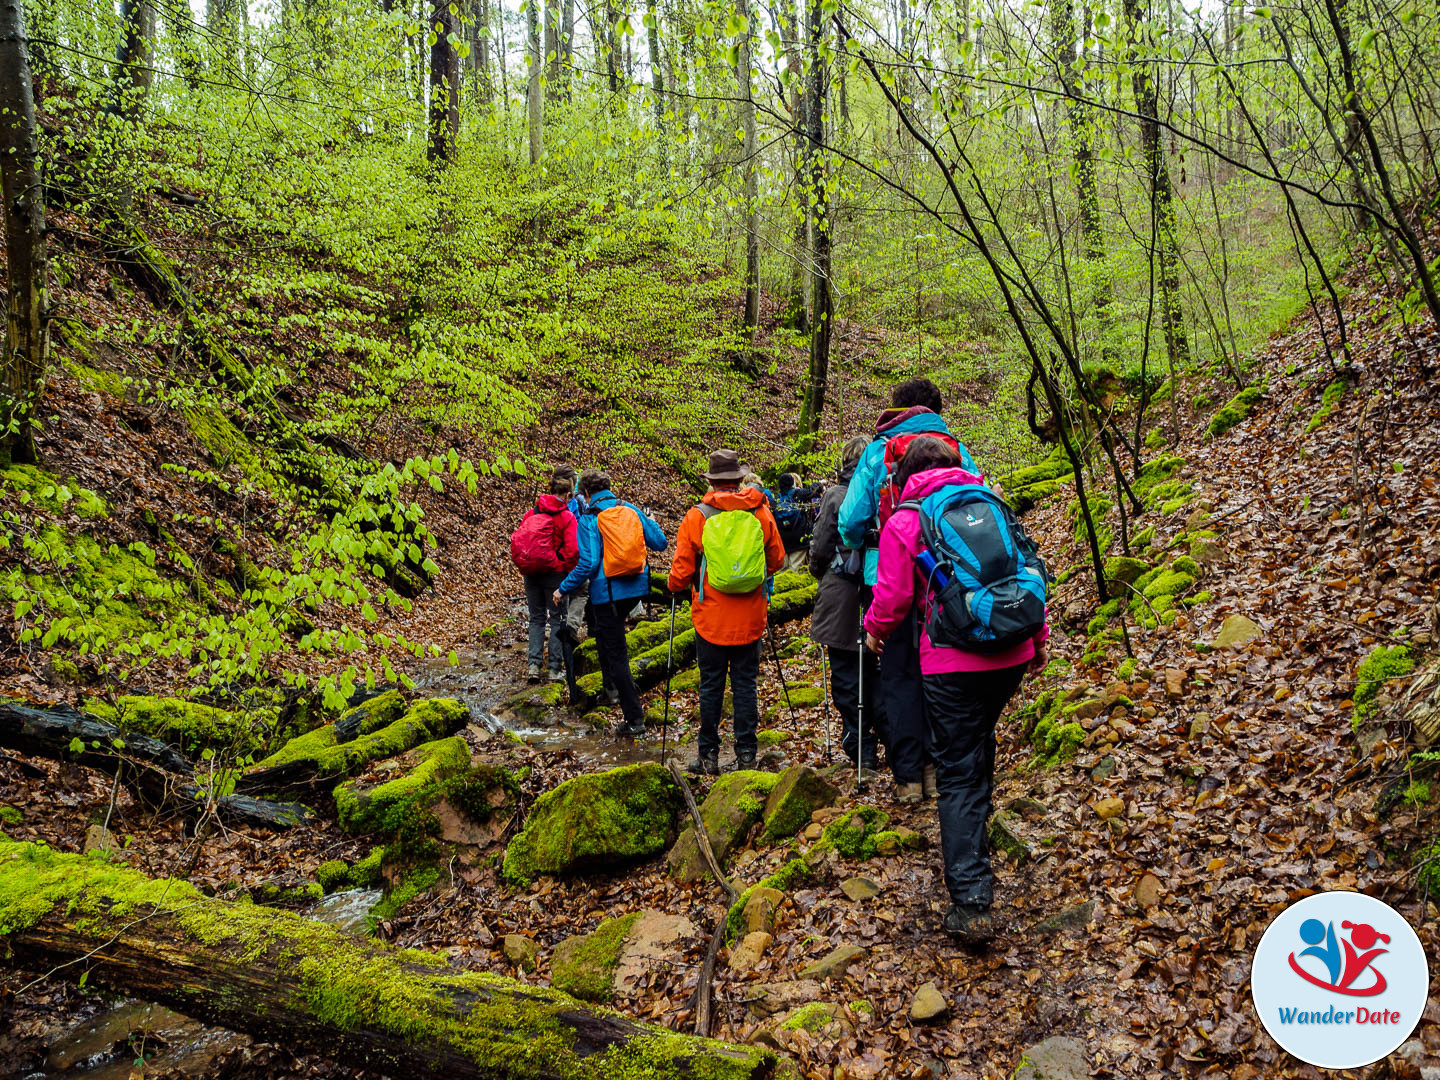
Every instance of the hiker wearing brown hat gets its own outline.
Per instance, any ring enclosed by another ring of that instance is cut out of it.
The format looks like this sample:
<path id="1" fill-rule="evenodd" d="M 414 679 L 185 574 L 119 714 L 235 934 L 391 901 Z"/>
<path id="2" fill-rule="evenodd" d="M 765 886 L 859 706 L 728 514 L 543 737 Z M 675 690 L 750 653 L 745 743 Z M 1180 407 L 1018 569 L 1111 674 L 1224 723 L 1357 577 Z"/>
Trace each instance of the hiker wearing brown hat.
<path id="1" fill-rule="evenodd" d="M 754 769 L 757 753 L 759 644 L 767 621 L 766 582 L 783 564 L 785 551 L 763 491 L 739 486 L 746 473 L 734 450 L 721 449 L 711 453 L 705 477 L 712 487 L 700 503 L 688 512 L 679 529 L 667 587 L 673 592 L 692 590 L 692 621 L 697 634 L 700 710 L 699 754 L 689 769 L 713 775 L 719 772 L 720 725 L 727 674 L 733 695 L 737 769 Z"/>

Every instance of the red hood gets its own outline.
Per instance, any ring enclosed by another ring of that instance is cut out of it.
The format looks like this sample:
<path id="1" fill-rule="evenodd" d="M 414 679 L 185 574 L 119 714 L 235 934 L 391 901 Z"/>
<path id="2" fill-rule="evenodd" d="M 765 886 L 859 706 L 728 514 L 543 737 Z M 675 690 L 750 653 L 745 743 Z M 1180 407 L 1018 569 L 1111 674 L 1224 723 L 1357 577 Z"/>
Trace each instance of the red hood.
<path id="1" fill-rule="evenodd" d="M 706 494 L 702 502 L 726 511 L 731 510 L 753 510 L 766 503 L 766 498 L 763 491 L 753 488 L 743 488 L 737 491 L 712 491 Z"/>
<path id="2" fill-rule="evenodd" d="M 946 467 L 916 474 L 907 482 L 902 497 L 903 501 L 921 500 L 942 487 L 953 485 L 971 485 L 984 483 L 983 477 L 978 476 L 960 467 Z"/>
<path id="3" fill-rule="evenodd" d="M 916 416 L 927 414 L 934 415 L 933 410 L 923 406 L 913 406 L 905 409 L 895 408 L 886 409 L 882 412 L 876 424 L 876 435 L 883 434 L 892 428 Z"/>
<path id="4" fill-rule="evenodd" d="M 536 509 L 542 512 L 554 514 L 566 509 L 568 505 L 568 500 L 556 495 L 546 493 L 539 496 L 536 502 Z"/>

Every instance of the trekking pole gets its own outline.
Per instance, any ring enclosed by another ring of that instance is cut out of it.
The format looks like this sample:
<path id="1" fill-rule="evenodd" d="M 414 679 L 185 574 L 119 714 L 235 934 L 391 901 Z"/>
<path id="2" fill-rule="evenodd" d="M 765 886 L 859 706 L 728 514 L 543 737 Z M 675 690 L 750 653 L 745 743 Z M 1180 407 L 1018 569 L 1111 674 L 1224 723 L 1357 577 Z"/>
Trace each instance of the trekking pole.
<path id="1" fill-rule="evenodd" d="M 772 654 L 782 686 L 790 716 L 792 721 L 792 726 L 799 727 L 796 719 L 793 706 L 776 645 L 773 625 L 767 625 L 772 650 Z"/>
<path id="2" fill-rule="evenodd" d="M 859 650 L 857 718 L 857 750 L 856 754 L 857 776 L 857 790 L 864 787 L 863 762 L 863 732 L 865 717 L 865 700 L 864 696 L 866 656 L 864 622 L 864 610 L 862 605 L 858 644 Z"/>
<path id="3" fill-rule="evenodd" d="M 817 644 L 820 652 L 822 667 L 822 690 L 824 703 L 823 726 L 825 741 L 825 748 L 827 765 L 833 762 L 829 724 L 830 697 L 829 692 L 829 679 L 826 660 L 827 647 Z"/>
<path id="4" fill-rule="evenodd" d="M 668 717 L 670 709 L 671 683 L 673 675 L 673 645 L 677 597 L 675 593 L 671 593 L 669 632 L 667 651 L 666 679 L 664 697 L 664 708 L 662 722 L 662 752 L 661 765 L 665 764 L 666 758 L 668 734 Z"/>

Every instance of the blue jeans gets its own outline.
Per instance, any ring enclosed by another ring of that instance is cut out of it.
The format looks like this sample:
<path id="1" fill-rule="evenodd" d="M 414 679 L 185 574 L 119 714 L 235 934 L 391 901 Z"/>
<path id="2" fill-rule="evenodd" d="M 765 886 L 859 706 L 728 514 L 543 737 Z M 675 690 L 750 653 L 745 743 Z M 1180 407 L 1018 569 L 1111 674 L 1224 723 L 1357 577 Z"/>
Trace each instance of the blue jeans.
<path id="1" fill-rule="evenodd" d="M 564 666 L 562 647 L 558 634 L 562 621 L 561 609 L 553 603 L 553 593 L 563 579 L 560 573 L 543 573 L 525 576 L 525 591 L 529 617 L 528 640 L 528 663 L 539 667 L 544 659 L 548 622 L 550 665 L 550 673 L 563 674 Z"/>

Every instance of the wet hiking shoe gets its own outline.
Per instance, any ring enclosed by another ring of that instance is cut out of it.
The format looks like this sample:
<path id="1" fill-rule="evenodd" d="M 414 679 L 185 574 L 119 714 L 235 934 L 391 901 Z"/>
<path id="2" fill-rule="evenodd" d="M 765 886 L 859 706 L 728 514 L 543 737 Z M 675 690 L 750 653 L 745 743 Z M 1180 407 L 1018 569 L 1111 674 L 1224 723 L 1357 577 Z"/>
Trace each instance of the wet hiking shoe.
<path id="1" fill-rule="evenodd" d="M 714 776 L 719 775 L 718 753 L 705 755 L 703 754 L 687 764 L 687 771 L 693 774 L 702 774 Z"/>
<path id="2" fill-rule="evenodd" d="M 923 767 L 922 780 L 923 797 L 927 800 L 935 799 L 938 795 L 937 773 L 934 765 L 927 765 Z"/>
<path id="3" fill-rule="evenodd" d="M 973 947 L 982 947 L 990 943 L 995 937 L 994 925 L 988 908 L 971 905 L 952 904 L 943 921 L 943 927 L 946 933 L 962 944 Z"/>
<path id="4" fill-rule="evenodd" d="M 528 680 L 531 684 L 540 682 L 540 668 L 538 664 L 531 663 L 528 667 Z"/>
<path id="5" fill-rule="evenodd" d="M 735 765 L 736 771 L 747 771 L 756 769 L 757 762 L 757 758 L 755 754 L 737 754 Z"/>
<path id="6" fill-rule="evenodd" d="M 917 804 L 923 800 L 923 785 L 919 783 L 898 783 L 896 787 L 896 799 L 898 803 L 909 805 Z"/>
<path id="7" fill-rule="evenodd" d="M 553 683 L 560 683 L 566 681 L 566 676 L 563 670 L 552 670 L 549 675 L 549 681 Z"/>
<path id="8" fill-rule="evenodd" d="M 624 723 L 617 727 L 615 733 L 617 737 L 626 738 L 638 738 L 644 735 L 646 730 L 643 722 L 638 722 L 634 723 Z"/>

